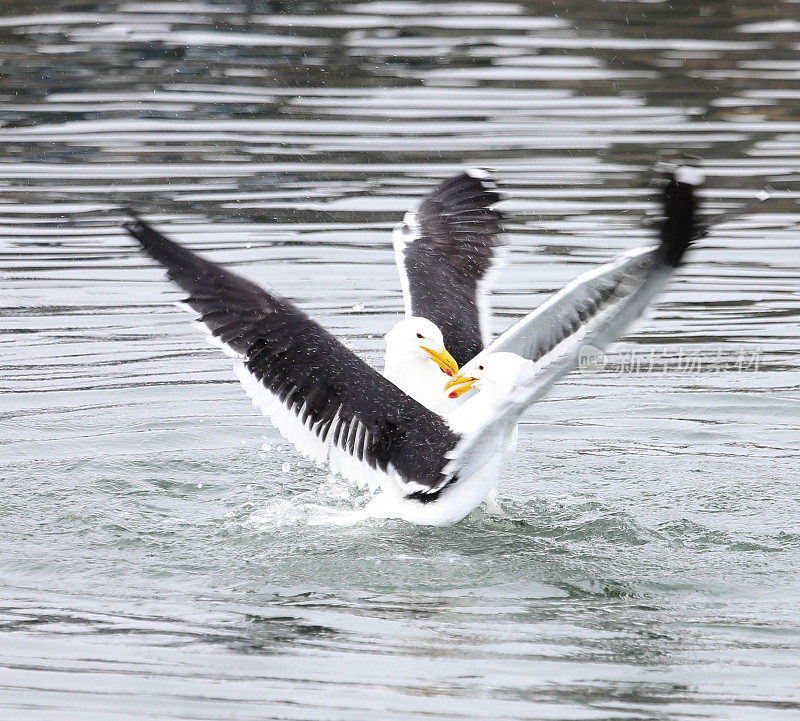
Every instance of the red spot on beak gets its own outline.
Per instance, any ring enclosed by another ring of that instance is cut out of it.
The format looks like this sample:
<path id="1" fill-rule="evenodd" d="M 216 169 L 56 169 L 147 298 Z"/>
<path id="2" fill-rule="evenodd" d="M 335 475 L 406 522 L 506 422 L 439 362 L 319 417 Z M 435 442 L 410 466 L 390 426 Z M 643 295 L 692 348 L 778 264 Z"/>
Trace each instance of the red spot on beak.
<path id="1" fill-rule="evenodd" d="M 458 393 L 456 391 L 452 391 L 449 395 L 448 397 L 452 399 L 456 398 L 458 397 Z"/>
<path id="2" fill-rule="evenodd" d="M 448 369 L 444 370 L 445 374 L 449 376 L 449 377 L 453 377 L 454 374 L 452 370 Z"/>

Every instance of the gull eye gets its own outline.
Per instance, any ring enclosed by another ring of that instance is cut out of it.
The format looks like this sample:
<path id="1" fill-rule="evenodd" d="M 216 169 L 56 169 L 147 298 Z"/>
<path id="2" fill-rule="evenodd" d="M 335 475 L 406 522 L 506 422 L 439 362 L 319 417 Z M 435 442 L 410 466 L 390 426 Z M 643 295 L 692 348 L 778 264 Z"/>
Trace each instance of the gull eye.
<path id="1" fill-rule="evenodd" d="M 478 370 L 482 371 L 484 370 L 484 366 L 483 365 L 479 365 L 478 368 Z"/>
<path id="2" fill-rule="evenodd" d="M 423 339 L 424 338 L 423 334 L 419 333 L 416 333 L 416 337 L 419 339 Z"/>

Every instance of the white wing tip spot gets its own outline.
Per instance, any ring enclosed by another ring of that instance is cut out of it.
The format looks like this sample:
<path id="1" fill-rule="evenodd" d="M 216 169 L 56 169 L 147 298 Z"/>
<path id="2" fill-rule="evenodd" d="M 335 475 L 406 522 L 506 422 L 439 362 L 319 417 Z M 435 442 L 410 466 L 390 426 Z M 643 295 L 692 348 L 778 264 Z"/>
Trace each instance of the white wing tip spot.
<path id="1" fill-rule="evenodd" d="M 482 168 L 470 168 L 465 171 L 465 174 L 474 179 L 478 180 L 485 189 L 497 193 L 501 201 L 506 199 L 506 197 L 492 177 L 491 173 L 488 169 Z"/>
<path id="2" fill-rule="evenodd" d="M 467 175 L 473 178 L 480 180 L 486 180 L 490 179 L 490 175 L 489 171 L 483 168 L 470 168 L 465 171 Z"/>
<path id="3" fill-rule="evenodd" d="M 700 168 L 689 166 L 680 166 L 676 168 L 674 176 L 676 181 L 680 183 L 696 186 L 699 186 L 703 184 L 705 180 L 705 172 Z"/>

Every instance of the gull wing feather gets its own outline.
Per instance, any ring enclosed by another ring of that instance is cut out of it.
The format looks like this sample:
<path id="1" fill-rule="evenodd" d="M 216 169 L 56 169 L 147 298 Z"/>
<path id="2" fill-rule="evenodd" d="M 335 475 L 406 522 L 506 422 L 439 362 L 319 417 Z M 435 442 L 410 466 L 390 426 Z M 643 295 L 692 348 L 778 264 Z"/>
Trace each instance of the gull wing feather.
<path id="1" fill-rule="evenodd" d="M 680 167 L 664 188 L 664 206 L 665 216 L 661 224 L 660 243 L 635 248 L 625 252 L 608 262 L 579 276 L 499 336 L 469 363 L 468 367 L 479 363 L 482 355 L 495 352 L 511 352 L 536 362 L 557 348 L 566 340 L 576 334 L 585 335 L 595 323 L 594 318 L 603 314 L 610 307 L 617 307 L 621 299 L 630 297 L 640 285 L 646 284 L 651 298 L 659 292 L 670 273 L 659 280 L 658 268 L 675 268 L 689 243 L 699 237 L 699 224 L 694 221 L 696 201 L 692 182 L 678 182 L 685 180 L 695 180 L 697 171 Z M 681 246 L 676 239 L 678 224 L 692 223 L 691 237 Z"/>
<path id="2" fill-rule="evenodd" d="M 584 351 L 600 351 L 623 334 L 628 326 L 639 316 L 665 284 L 682 260 L 689 245 L 696 236 L 695 219 L 697 204 L 693 183 L 681 181 L 677 172 L 664 188 L 664 217 L 659 245 L 630 252 L 591 273 L 585 274 L 553 298 L 543 312 L 531 314 L 485 351 L 500 350 L 518 353 L 534 362 L 530 372 L 521 378 L 494 416 L 476 432 L 464 437 L 451 454 L 446 473 L 450 478 L 469 476 L 477 472 L 491 452 L 497 449 L 508 429 L 513 427 L 526 409 L 547 394 L 555 383 L 577 367 Z M 480 362 L 481 353 L 462 371 L 468 374 L 469 367 Z M 440 491 L 450 481 L 446 481 L 432 492 Z"/>
<path id="3" fill-rule="evenodd" d="M 199 315 L 199 322 L 215 344 L 234 357 L 236 373 L 251 399 L 301 453 L 358 483 L 392 483 L 405 494 L 424 491 L 440 483 L 446 455 L 459 440 L 443 419 L 402 392 L 286 299 L 280 297 L 177 244 L 135 216 L 124 228 L 138 240 L 144 250 L 167 269 L 167 276 L 190 295 L 184 302 Z"/>
<path id="4" fill-rule="evenodd" d="M 502 215 L 493 206 L 502 199 L 485 171 L 471 170 L 459 174 L 444 181 L 426 196 L 417 207 L 407 212 L 404 220 L 394 231 L 393 240 L 397 265 L 404 296 L 406 314 L 427 318 L 439 327 L 443 334 L 445 346 L 460 364 L 466 363 L 483 348 L 485 341 L 487 303 L 485 286 L 491 272 L 498 264 L 501 247 Z"/>
<path id="5" fill-rule="evenodd" d="M 623 283 L 629 278 L 644 275 L 656 262 L 658 246 L 647 246 L 633 249 L 620 255 L 611 261 L 580 275 L 530 313 L 509 328 L 473 359 L 469 366 L 476 365 L 485 354 L 500 352 L 514 353 L 535 362 L 556 348 L 565 338 L 584 329 L 587 323 L 617 297 Z"/>

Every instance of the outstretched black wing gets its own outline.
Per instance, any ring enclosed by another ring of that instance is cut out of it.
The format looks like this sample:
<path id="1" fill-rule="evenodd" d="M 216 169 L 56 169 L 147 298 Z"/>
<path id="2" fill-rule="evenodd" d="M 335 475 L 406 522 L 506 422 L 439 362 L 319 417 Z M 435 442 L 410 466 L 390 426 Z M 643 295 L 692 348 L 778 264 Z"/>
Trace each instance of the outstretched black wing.
<path id="1" fill-rule="evenodd" d="M 334 470 L 355 481 L 374 483 L 388 478 L 409 494 L 440 484 L 446 454 L 459 440 L 442 418 L 413 400 L 364 362 L 290 302 L 275 295 L 166 238 L 139 218 L 123 225 L 147 253 L 166 268 L 169 277 L 190 295 L 184 302 L 194 309 L 216 345 L 221 344 L 228 353 L 237 357 L 237 373 L 250 397 L 300 451 L 319 462 L 328 460 Z"/>
<path id="2" fill-rule="evenodd" d="M 487 274 L 496 262 L 502 229 L 502 214 L 492 206 L 500 200 L 499 193 L 483 171 L 466 171 L 445 181 L 423 199 L 417 208 L 409 211 L 394 233 L 394 247 L 404 295 L 406 314 L 424 317 L 436 324 L 443 333 L 445 346 L 460 364 L 466 363 L 484 347 L 486 300 L 483 287 Z"/>

